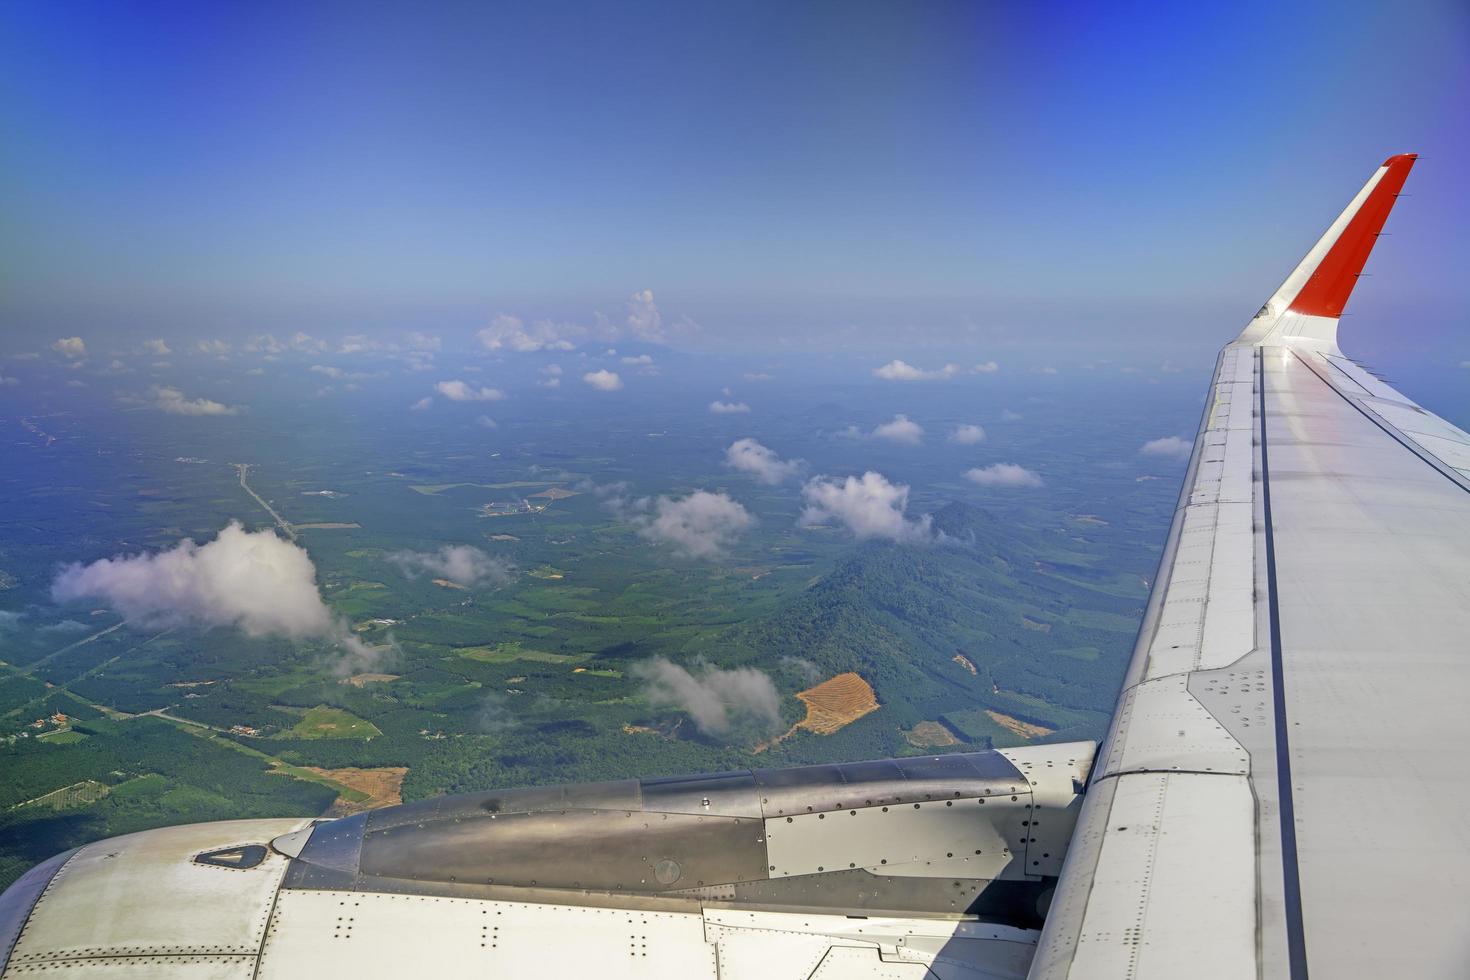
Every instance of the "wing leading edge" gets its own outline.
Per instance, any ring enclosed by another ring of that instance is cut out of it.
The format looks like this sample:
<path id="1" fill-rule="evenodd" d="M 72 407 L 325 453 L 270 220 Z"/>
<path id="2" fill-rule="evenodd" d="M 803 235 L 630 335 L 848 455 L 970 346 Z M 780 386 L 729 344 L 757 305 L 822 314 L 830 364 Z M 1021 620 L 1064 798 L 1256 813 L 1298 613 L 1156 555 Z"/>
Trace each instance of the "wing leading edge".
<path id="1" fill-rule="evenodd" d="M 1032 969 L 1031 977 L 1339 977 L 1404 972 L 1417 977 L 1462 976 L 1470 957 L 1464 889 L 1470 882 L 1470 792 L 1459 777 L 1470 721 L 1461 704 L 1470 679 L 1470 436 L 1395 391 L 1339 352 L 1337 321 L 1416 157 L 1402 154 L 1387 160 L 1240 336 L 1222 351 L 1165 552 L 1110 733 L 1104 744 Z"/>

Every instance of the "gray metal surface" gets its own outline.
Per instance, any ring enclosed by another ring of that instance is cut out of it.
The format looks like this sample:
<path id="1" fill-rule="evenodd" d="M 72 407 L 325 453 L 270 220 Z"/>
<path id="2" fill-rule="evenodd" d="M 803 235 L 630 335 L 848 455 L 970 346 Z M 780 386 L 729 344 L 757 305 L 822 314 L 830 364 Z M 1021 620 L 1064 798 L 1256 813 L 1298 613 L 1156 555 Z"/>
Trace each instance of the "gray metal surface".
<path id="1" fill-rule="evenodd" d="M 1089 742 L 1026 749 L 855 763 L 486 792 L 417 802 L 319 824 L 303 842 L 300 834 L 279 842 L 278 849 L 292 857 L 285 888 L 565 903 L 616 908 L 695 910 L 712 901 L 770 908 L 822 908 L 872 912 L 971 915 L 1036 926 L 1096 748 Z"/>

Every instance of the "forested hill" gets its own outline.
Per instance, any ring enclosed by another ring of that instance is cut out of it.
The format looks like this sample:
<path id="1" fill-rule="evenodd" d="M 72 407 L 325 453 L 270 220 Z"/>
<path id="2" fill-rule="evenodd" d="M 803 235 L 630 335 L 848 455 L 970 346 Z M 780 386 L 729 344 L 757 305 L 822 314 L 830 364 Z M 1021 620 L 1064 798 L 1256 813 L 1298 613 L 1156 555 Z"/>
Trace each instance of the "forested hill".
<path id="1" fill-rule="evenodd" d="M 787 675 L 809 664 L 822 676 L 855 670 L 871 681 L 885 709 L 864 724 L 889 728 L 988 708 L 1055 731 L 1054 738 L 1099 737 L 1108 720 L 1145 597 L 1141 582 L 1108 570 L 1104 557 L 1060 531 L 1053 533 L 1010 527 L 981 509 L 954 502 L 933 515 L 938 542 L 925 546 L 870 542 L 771 616 L 731 628 L 720 647 L 721 661 L 757 664 Z"/>

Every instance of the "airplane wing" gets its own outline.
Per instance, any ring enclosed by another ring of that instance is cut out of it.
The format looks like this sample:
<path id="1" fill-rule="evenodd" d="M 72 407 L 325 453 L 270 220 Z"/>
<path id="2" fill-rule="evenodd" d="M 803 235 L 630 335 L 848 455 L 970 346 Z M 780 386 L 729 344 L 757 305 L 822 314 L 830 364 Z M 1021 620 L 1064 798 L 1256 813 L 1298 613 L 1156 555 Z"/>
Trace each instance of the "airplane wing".
<path id="1" fill-rule="evenodd" d="M 807 980 L 814 978 L 1291 978 L 1370 975 L 1463 976 L 1470 959 L 1470 791 L 1460 779 L 1470 717 L 1460 703 L 1470 681 L 1470 436 L 1410 402 L 1337 350 L 1336 323 L 1414 158 L 1390 158 L 1234 343 L 1224 348 L 1124 691 L 1107 740 L 902 759 L 476 793 L 422 800 L 331 820 L 250 820 L 165 828 L 92 843 L 38 865 L 0 895 L 0 976 L 139 974 L 184 979 L 460 975 Z"/>
<path id="2" fill-rule="evenodd" d="M 1038 978 L 1465 976 L 1470 962 L 1470 792 L 1463 755 L 1470 728 L 1470 436 L 1408 399 L 1338 350 L 1338 319 L 1416 157 L 1412 153 L 1387 160 L 1236 340 L 1222 350 L 1160 569 L 1112 726 L 1099 756 L 1030 976 Z"/>

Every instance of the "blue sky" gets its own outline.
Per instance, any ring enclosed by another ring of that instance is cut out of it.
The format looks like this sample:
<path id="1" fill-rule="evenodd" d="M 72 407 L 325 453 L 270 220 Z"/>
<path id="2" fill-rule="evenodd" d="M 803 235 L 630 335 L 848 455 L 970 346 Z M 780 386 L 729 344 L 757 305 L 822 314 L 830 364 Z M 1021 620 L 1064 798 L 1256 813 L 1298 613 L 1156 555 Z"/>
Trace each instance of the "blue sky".
<path id="1" fill-rule="evenodd" d="M 694 349 L 860 348 L 914 359 L 931 349 L 1076 351 L 1127 346 L 1211 353 L 1242 325 L 1385 155 L 1410 150 L 1423 154 L 1343 330 L 1344 346 L 1373 354 L 1386 346 L 1454 363 L 1469 357 L 1470 7 L 1458 2 L 1150 5 L 915 3 L 338 4 L 9 2 L 0 8 L 0 349 L 79 333 L 94 347 L 111 339 L 425 331 L 465 344 L 498 313 L 591 323 L 597 311 L 621 317 L 628 295 L 651 288 L 666 320 L 698 323 L 675 342 Z"/>

